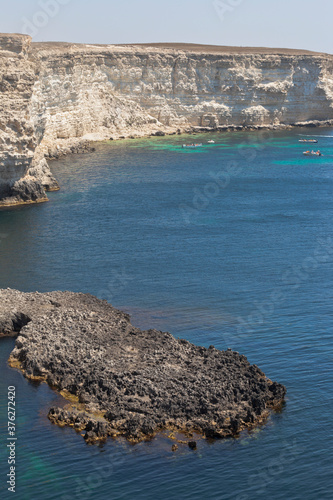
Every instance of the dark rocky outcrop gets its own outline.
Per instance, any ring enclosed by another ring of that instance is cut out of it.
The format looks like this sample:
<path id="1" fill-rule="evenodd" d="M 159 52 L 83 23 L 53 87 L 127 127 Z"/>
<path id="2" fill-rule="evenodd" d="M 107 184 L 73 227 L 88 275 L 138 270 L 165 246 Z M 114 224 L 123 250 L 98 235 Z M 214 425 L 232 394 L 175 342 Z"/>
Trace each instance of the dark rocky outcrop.
<path id="1" fill-rule="evenodd" d="M 23 293 L 8 289 L 0 291 L 0 331 L 7 335 L 13 330 L 19 333 L 15 347 L 10 357 L 10 364 L 22 370 L 26 377 L 47 382 L 53 388 L 58 390 L 73 403 L 70 409 L 52 408 L 49 415 L 51 421 L 60 425 L 69 425 L 84 433 L 86 441 L 91 443 L 112 436 L 122 435 L 134 442 L 149 439 L 164 429 L 187 432 L 190 438 L 195 431 L 209 438 L 236 436 L 243 428 L 250 428 L 265 420 L 269 410 L 281 404 L 287 390 L 279 383 L 270 381 L 256 365 L 250 365 L 246 357 L 230 350 L 220 351 L 211 346 L 207 348 L 194 345 L 185 340 L 174 338 L 171 334 L 155 330 L 142 331 L 132 325 L 128 315 L 114 308 L 106 302 L 89 295 L 68 292 L 36 293 Z"/>

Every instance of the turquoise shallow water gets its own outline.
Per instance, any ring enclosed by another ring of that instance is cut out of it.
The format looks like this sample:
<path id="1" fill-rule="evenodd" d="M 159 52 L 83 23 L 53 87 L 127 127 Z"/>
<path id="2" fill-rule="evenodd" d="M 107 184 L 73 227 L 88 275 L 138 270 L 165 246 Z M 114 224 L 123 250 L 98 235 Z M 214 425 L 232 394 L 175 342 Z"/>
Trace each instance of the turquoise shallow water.
<path id="1" fill-rule="evenodd" d="M 282 412 L 272 417 L 266 426 L 240 439 L 208 443 L 200 441 L 196 453 L 184 448 L 172 455 L 170 442 L 163 438 L 131 447 L 121 440 L 108 442 L 103 447 L 88 447 L 74 431 L 51 426 L 46 417 L 48 408 L 60 399 L 48 387 L 31 385 L 18 372 L 7 367 L 6 361 L 14 343 L 12 339 L 0 339 L 0 401 L 1 419 L 0 478 L 1 498 L 11 498 L 6 491 L 6 389 L 9 384 L 17 386 L 18 438 L 17 453 L 18 469 L 16 498 L 20 500 L 79 499 L 205 499 L 224 500 L 289 499 L 324 500 L 332 498 L 333 477 L 332 426 L 332 282 L 333 242 L 332 225 L 333 203 L 333 130 L 314 129 L 324 156 L 320 158 L 305 158 L 301 152 L 307 148 L 298 142 L 303 129 L 285 132 L 236 133 L 196 136 L 192 138 L 172 137 L 98 144 L 94 154 L 73 156 L 50 164 L 62 187 L 60 192 L 50 194 L 49 204 L 0 211 L 0 286 L 17 288 L 26 291 L 73 290 L 93 293 L 130 312 L 134 324 L 144 328 L 153 326 L 202 345 L 236 349 L 262 368 L 269 377 L 285 384 L 288 390 L 287 402 Z M 182 150 L 181 144 L 203 141 L 204 147 L 193 150 Z M 209 138 L 215 139 L 216 145 L 206 145 Z"/>

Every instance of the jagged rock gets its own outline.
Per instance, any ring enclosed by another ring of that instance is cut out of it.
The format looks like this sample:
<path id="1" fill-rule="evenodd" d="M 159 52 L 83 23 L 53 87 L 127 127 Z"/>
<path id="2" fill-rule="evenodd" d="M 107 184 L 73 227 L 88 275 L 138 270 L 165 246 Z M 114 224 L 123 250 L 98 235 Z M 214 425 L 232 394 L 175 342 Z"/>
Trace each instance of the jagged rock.
<path id="1" fill-rule="evenodd" d="M 185 340 L 175 339 L 171 334 L 154 330 L 142 331 L 132 325 L 128 315 L 115 309 L 109 304 L 90 295 L 67 292 L 37 293 L 25 293 L 8 289 L 0 291 L 0 331 L 9 335 L 13 329 L 18 335 L 15 347 L 10 357 L 10 364 L 21 369 L 27 378 L 48 382 L 51 387 L 62 391 L 65 396 L 71 395 L 78 402 L 70 410 L 55 408 L 50 409 L 49 417 L 52 422 L 73 427 L 78 430 L 86 432 L 86 442 L 93 442 L 109 436 L 122 435 L 134 442 L 150 439 L 160 430 L 167 429 L 183 431 L 189 437 L 196 431 L 210 438 L 238 435 L 242 429 L 252 427 L 266 418 L 270 409 L 282 404 L 286 390 L 280 383 L 270 381 L 256 365 L 250 365 L 245 356 L 231 350 L 220 351 L 211 346 L 207 348 L 196 346 Z"/>

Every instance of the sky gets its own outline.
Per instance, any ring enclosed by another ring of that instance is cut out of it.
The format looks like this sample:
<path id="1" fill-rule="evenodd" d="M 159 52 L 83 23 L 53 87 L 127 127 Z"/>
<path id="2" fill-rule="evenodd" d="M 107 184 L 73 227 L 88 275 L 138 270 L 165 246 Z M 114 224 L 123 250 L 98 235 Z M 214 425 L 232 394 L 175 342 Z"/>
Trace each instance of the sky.
<path id="1" fill-rule="evenodd" d="M 35 41 L 66 41 L 70 42 L 112 44 L 147 42 L 182 42 L 219 45 L 266 47 L 281 47 L 311 50 L 333 54 L 333 0 L 167 0 L 120 0 L 12 0 L 8 2 L 2 1 L 0 23 L 0 33 L 29 33 Z"/>

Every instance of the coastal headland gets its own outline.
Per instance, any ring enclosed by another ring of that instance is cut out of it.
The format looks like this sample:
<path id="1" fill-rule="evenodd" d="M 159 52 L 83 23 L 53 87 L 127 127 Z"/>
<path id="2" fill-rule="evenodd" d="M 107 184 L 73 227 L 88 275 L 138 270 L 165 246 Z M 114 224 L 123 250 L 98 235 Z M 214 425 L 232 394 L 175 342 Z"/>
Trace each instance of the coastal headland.
<path id="1" fill-rule="evenodd" d="M 99 45 L 59 43 L 33 43 L 28 35 L 0 34 L 0 206 L 42 202 L 47 200 L 46 192 L 59 189 L 58 183 L 50 171 L 47 160 L 71 153 L 91 151 L 91 141 L 158 135 L 189 133 L 196 131 L 234 130 L 270 128 L 287 128 L 295 125 L 308 127 L 333 124 L 333 55 L 299 50 L 240 47 L 222 47 L 187 44 Z"/>
<path id="2" fill-rule="evenodd" d="M 70 426 L 82 434 L 88 443 L 94 443 L 112 437 L 123 436 L 133 443 L 151 439 L 159 432 L 184 433 L 190 440 L 195 432 L 207 438 L 220 438 L 236 436 L 244 429 L 250 429 L 265 421 L 271 410 L 281 408 L 287 389 L 279 383 L 271 381 L 256 365 L 251 365 L 245 356 L 231 350 L 221 351 L 212 346 L 208 348 L 197 346 L 183 339 L 177 339 L 169 333 L 153 330 L 143 331 L 133 326 L 128 315 L 114 308 L 107 302 L 86 294 L 68 292 L 28 293 L 7 289 L 0 291 L 0 332 L 4 335 L 17 335 L 15 347 L 9 358 L 10 366 L 20 369 L 28 379 L 47 383 L 50 387 L 59 392 L 69 401 L 68 407 L 49 409 L 49 419 L 59 426 Z M 195 447 L 194 441 L 188 441 L 189 446 Z"/>

